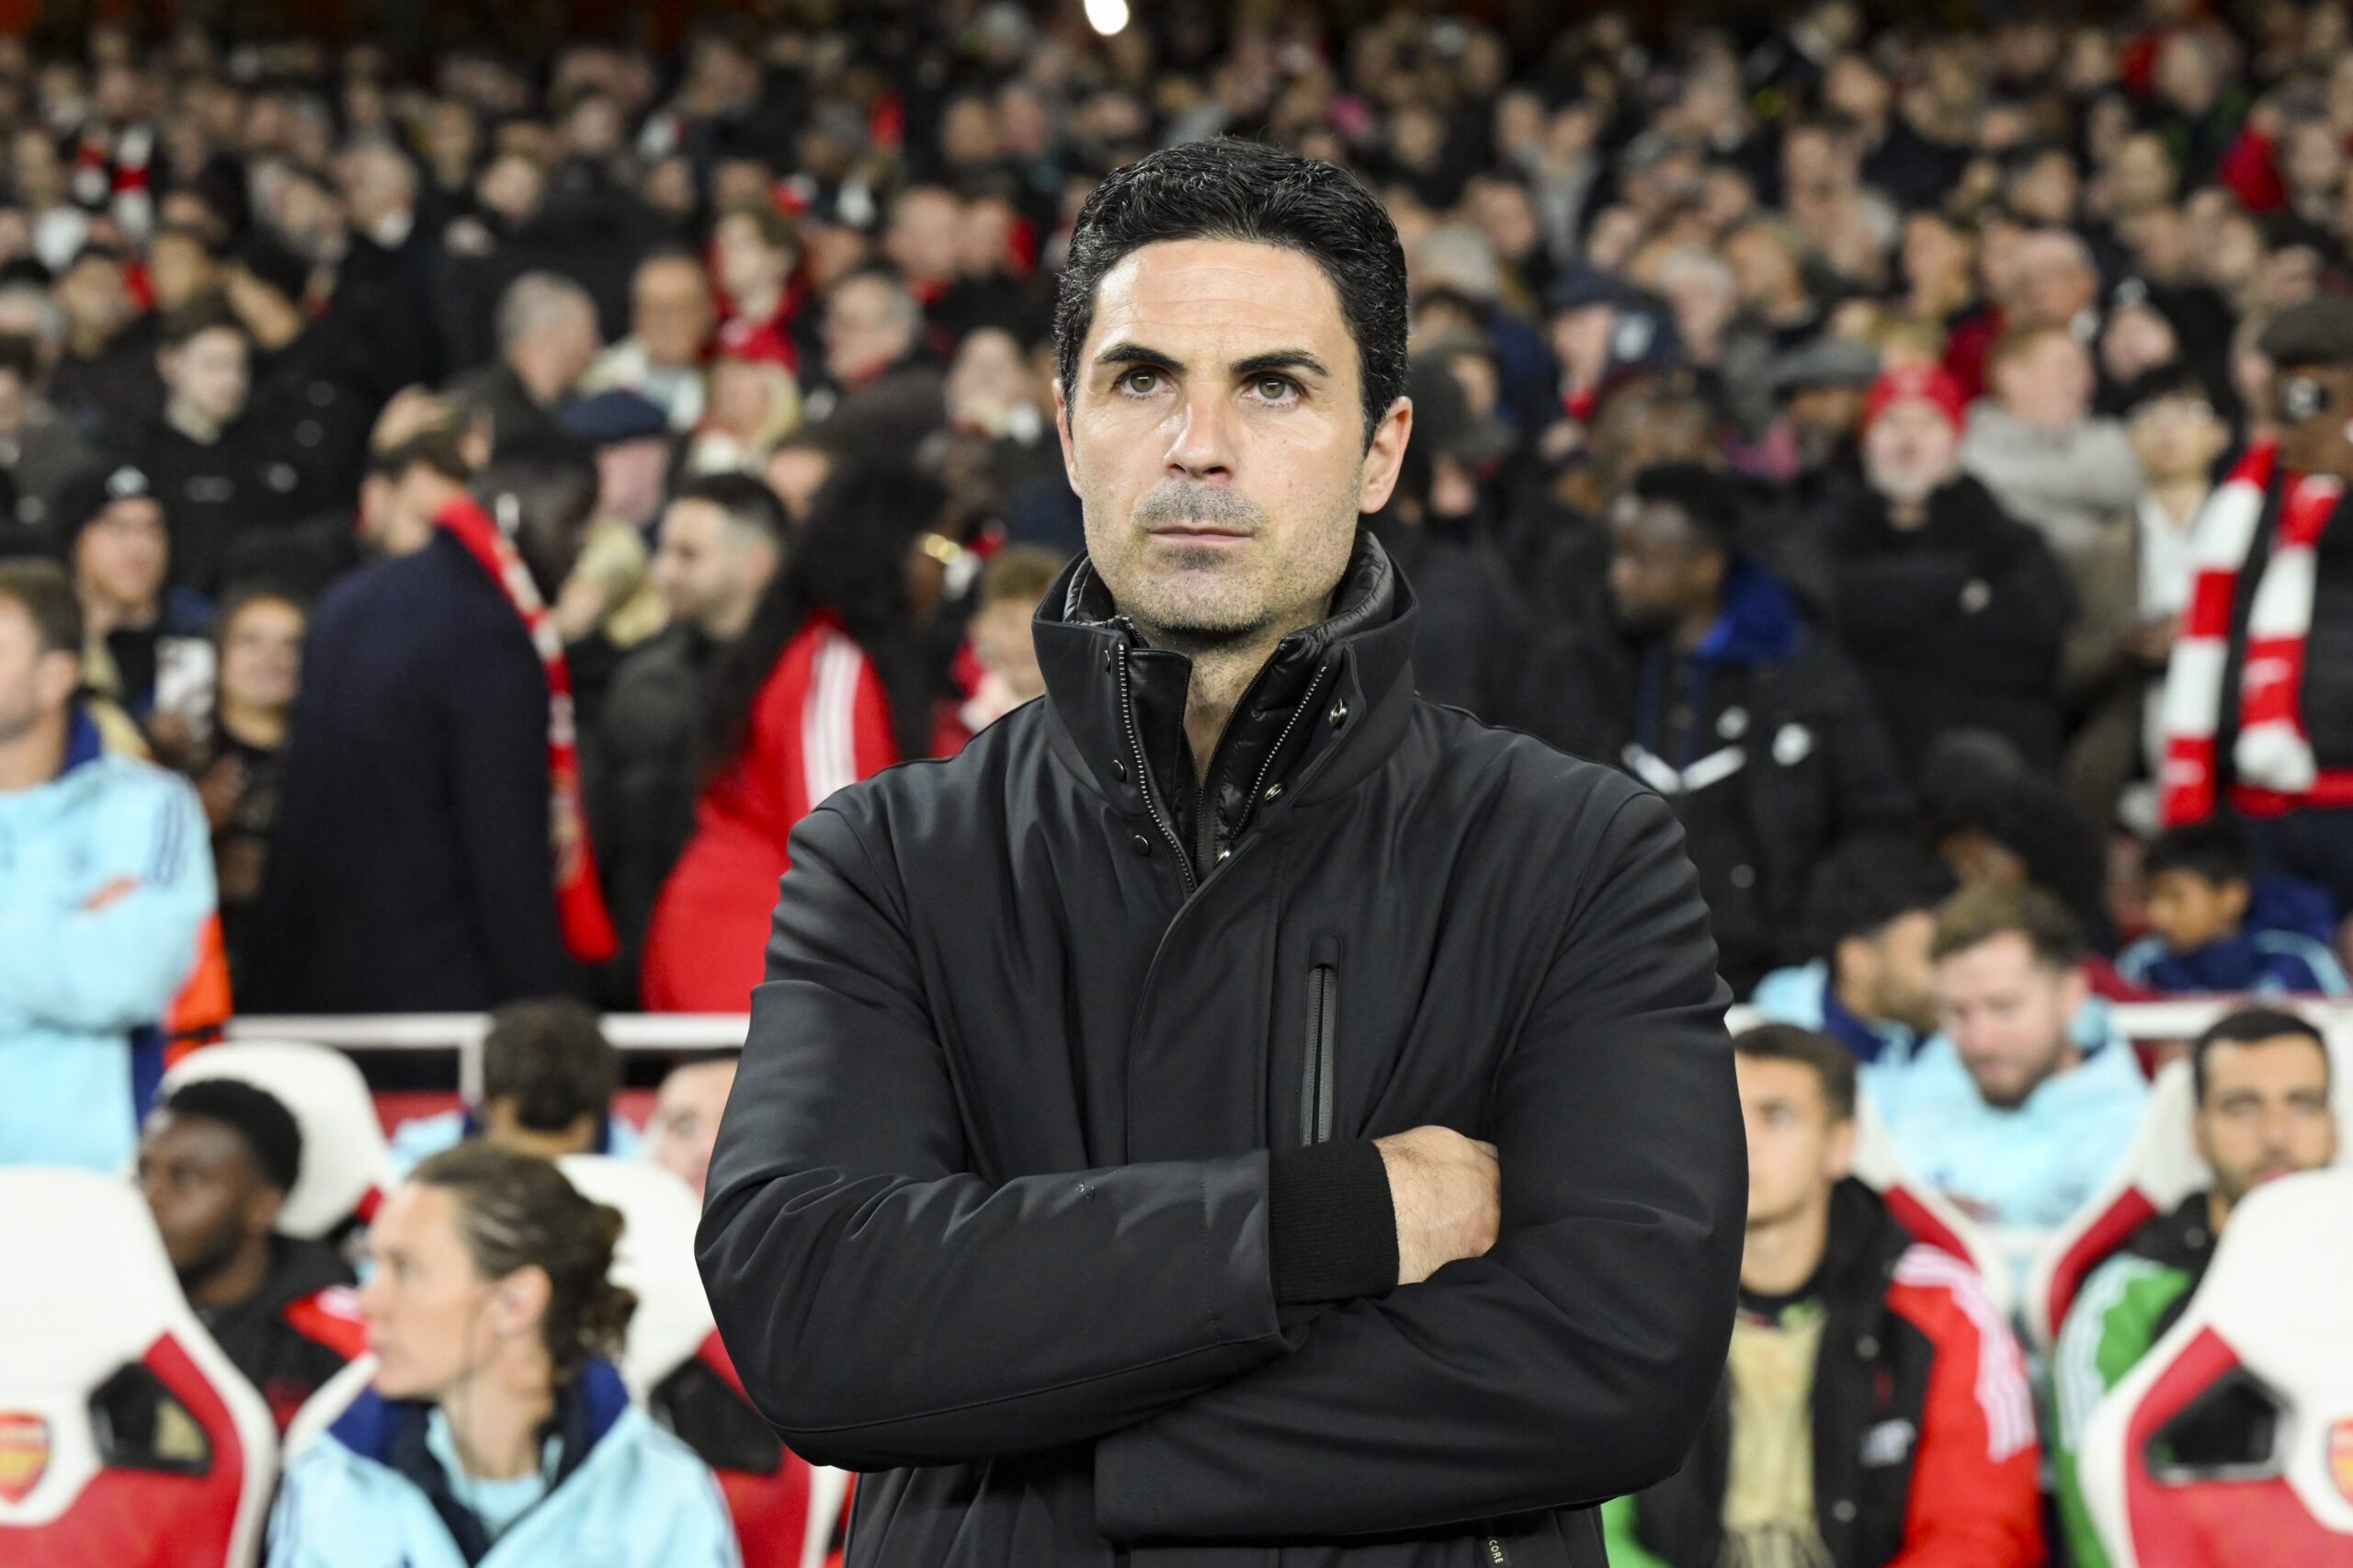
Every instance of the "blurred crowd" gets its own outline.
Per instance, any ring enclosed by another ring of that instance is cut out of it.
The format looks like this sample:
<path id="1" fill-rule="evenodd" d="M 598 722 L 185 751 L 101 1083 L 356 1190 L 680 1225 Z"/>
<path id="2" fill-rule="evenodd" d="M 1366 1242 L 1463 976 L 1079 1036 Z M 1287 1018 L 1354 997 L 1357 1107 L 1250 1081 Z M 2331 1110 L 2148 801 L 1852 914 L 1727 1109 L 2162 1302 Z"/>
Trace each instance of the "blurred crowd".
<path id="1" fill-rule="evenodd" d="M 1844 1069 L 1785 1040 L 1750 1052 L 1835 1145 L 1861 1087 L 1913 1171 L 2027 1255 L 2104 1185 L 2141 1124 L 2147 1064 L 2114 1036 L 2106 1004 L 2177 994 L 2338 994 L 2353 884 L 2353 528 L 2334 507 L 2353 469 L 2353 25 L 2337 3 L 1993 9 L 1952 25 L 1843 0 L 1672 18 L 1606 9 L 1508 32 L 1437 5 L 1151 7 L 1104 37 L 1075 5 L 713 8 L 669 48 L 581 34 L 533 58 L 476 41 L 424 52 L 125 27 L 0 41 L 0 1160 L 123 1165 L 163 1062 L 238 1012 L 459 1012 L 560 996 L 614 1009 L 738 1013 L 755 983 L 791 824 L 835 789 L 904 759 L 943 755 L 1042 688 L 1028 618 L 1086 540 L 1057 437 L 1053 290 L 1072 222 L 1097 177 L 1158 145 L 1231 134 L 1268 140 L 1354 170 L 1394 219 L 1411 285 L 1413 442 L 1377 532 L 1415 589 L 1422 693 L 1636 776 L 1680 816 L 1731 985 L 1767 1017 L 1844 1047 Z M 2281 1051 L 2261 1094 L 2325 1110 L 2327 1056 Z M 406 1134 L 407 1160 L 501 1128 L 491 1099 Z M 2333 1154 L 2310 1130 L 2234 1165 L 2248 1182 Z M 1718 1539 L 1649 1512 L 1647 1551 L 1711 1564 Z M 537 1120 L 605 1151 L 631 1131 L 569 1100 Z M 1746 1471 L 1756 1542 L 1813 1506 Z M 2042 1535 L 2030 1498 L 1981 1557 L 2025 1563 Z M 1802 1269 L 1752 1303 L 1775 1323 L 1813 1298 Z M 1874 1562 L 1847 1530 L 1786 1561 Z M 2238 1056 L 2296 1035 L 2274 1015 Z"/>

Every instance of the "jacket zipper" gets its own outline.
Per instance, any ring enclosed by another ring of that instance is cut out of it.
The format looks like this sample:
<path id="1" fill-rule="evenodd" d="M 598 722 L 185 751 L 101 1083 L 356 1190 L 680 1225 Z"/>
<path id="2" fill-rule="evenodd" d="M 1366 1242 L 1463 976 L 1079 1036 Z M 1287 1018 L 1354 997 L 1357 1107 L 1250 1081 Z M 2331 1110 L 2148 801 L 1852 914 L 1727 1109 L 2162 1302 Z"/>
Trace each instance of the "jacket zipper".
<path id="1" fill-rule="evenodd" d="M 1307 1002 L 1307 1024 L 1302 1092 L 1302 1144 L 1307 1145 L 1329 1142 L 1332 1132 L 1336 1035 L 1337 983 L 1336 963 L 1318 961 L 1310 968 Z"/>
<path id="2" fill-rule="evenodd" d="M 1306 690 L 1288 719 L 1274 745 L 1267 753 L 1246 799 L 1252 811 L 1262 801 L 1262 793 L 1274 764 L 1283 754 L 1302 716 L 1314 710 L 1324 679 L 1333 666 L 1327 664 L 1318 667 Z"/>
<path id="3" fill-rule="evenodd" d="M 1122 641 L 1118 649 L 1118 678 L 1122 718 L 1134 759 L 1138 785 L 1155 827 L 1175 855 L 1185 892 L 1189 896 L 1197 885 L 1194 872 L 1182 842 L 1156 799 L 1148 763 L 1134 714 L 1127 644 Z"/>

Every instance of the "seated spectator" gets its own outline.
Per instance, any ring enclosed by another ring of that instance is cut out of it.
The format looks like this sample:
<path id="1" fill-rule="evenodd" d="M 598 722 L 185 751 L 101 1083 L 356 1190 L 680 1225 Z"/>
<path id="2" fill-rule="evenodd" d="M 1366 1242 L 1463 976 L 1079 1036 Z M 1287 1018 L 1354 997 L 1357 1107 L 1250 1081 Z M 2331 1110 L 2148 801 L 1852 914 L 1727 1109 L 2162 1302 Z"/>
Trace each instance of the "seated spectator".
<path id="1" fill-rule="evenodd" d="M 498 358 L 457 377 L 447 390 L 463 429 L 484 431 L 494 451 L 517 438 L 537 439 L 557 435 L 556 411 L 572 393 L 597 353 L 600 344 L 595 301 L 578 283 L 553 272 L 529 272 L 507 285 L 499 299 L 494 325 Z"/>
<path id="2" fill-rule="evenodd" d="M 2035 531 L 2004 513 L 1983 485 L 1960 471 L 1957 456 L 1963 400 L 1953 380 L 1937 369 L 1914 366 L 1888 370 L 1875 382 L 1867 401 L 1862 437 L 1867 485 L 1832 519 L 1828 536 L 1840 635 L 1869 686 L 1907 773 L 1916 779 L 1931 744 L 1945 732 L 1975 726 L 2006 736 L 2037 768 L 2054 767 L 2060 756 L 2061 724 L 2056 691 L 2059 653 L 2072 608 L 2066 582 L 2055 559 Z"/>
<path id="3" fill-rule="evenodd" d="M 96 727 L 78 700 L 85 639 L 81 609 L 64 572 L 48 561 L 0 560 L 0 1164 L 59 1164 L 119 1172 L 132 1157 L 140 1083 L 152 1085 L 162 1071 L 159 1025 L 197 961 L 200 931 L 214 911 L 213 878 L 196 794 L 185 782 L 143 762 L 102 751 Z"/>
<path id="4" fill-rule="evenodd" d="M 1669 463 L 1643 471 L 1614 517 L 1609 584 L 1618 633 L 1592 641 L 1585 683 L 1568 703 L 1587 712 L 1592 729 L 1571 749 L 1612 760 L 1666 798 L 1677 814 L 1709 906 L 1722 971 L 1736 992 L 1747 992 L 1768 971 L 1801 956 L 1798 924 L 1815 864 L 1840 835 L 1863 829 L 1900 830 L 1909 807 L 1895 761 L 1864 687 L 1837 647 L 1805 626 L 1781 581 L 1742 547 L 1740 497 L 1728 483 L 1695 463 Z"/>
<path id="5" fill-rule="evenodd" d="M 1971 1564 L 1971 1568 L 2037 1568 L 2044 1560 L 2034 1412 L 2022 1355 L 1967 1264 L 1912 1240 L 1874 1192 L 1850 1176 L 1855 1137 L 1856 1064 L 1837 1041 L 1790 1025 L 1768 1025 L 1734 1038 L 1734 1060 L 1746 1130 L 1751 1184 L 1739 1301 L 1724 1387 L 1690 1456 L 1674 1477 L 1603 1509 L 1609 1561 L 1619 1568 L 1718 1568 L 1726 1563 L 1866 1568 L 1894 1562 Z"/>
<path id="6" fill-rule="evenodd" d="M 2327 1048 L 2312 1025 L 2292 1014 L 2257 1007 L 2218 1019 L 2193 1045 L 2190 1058 L 2198 1104 L 2190 1124 L 2196 1151 L 2214 1171 L 2214 1186 L 2187 1198 L 2172 1213 L 2150 1219 L 2086 1278 L 2063 1324 L 2052 1360 L 2056 1418 L 2054 1437 L 2059 1517 L 2075 1568 L 2107 1568 L 2107 1557 L 2084 1504 L 2075 1461 L 2084 1427 L 2100 1401 L 2165 1334 L 2190 1301 L 2235 1205 L 2256 1187 L 2281 1176 L 2325 1167 L 2335 1159 L 2338 1131 L 2330 1101 L 2332 1064 Z"/>
<path id="7" fill-rule="evenodd" d="M 1864 1084 L 1881 1110 L 1896 1150 L 1909 1170 L 1979 1220 L 2008 1233 L 2002 1239 L 2022 1258 L 2044 1233 L 2072 1215 L 2108 1178 L 2137 1131 L 2146 1089 L 2131 1050 L 2112 1040 L 2086 1053 L 2070 1028 L 2089 994 L 2081 927 L 2060 902 L 2039 888 L 1967 886 L 1940 909 L 1932 944 L 1942 1030 L 1906 1062 L 1877 1064 L 1864 1074 Z"/>
<path id="8" fill-rule="evenodd" d="M 715 1478 L 688 1447 L 631 1403 L 613 1364 L 635 1301 L 608 1278 L 622 1216 L 579 1195 L 551 1165 L 509 1150 L 471 1145 L 437 1155 L 387 1198 L 370 1230 L 373 1271 L 358 1297 L 378 1367 L 370 1386 L 288 1468 L 269 1524 L 270 1568 L 320 1568 L 386 1561 L 538 1568 L 593 1561 L 618 1568 L 737 1562 L 733 1526 Z"/>
<path id="9" fill-rule="evenodd" d="M 723 655 L 703 729 L 695 832 L 663 886 L 649 925 L 641 979 L 645 1006 L 653 1011 L 742 1012 L 762 974 L 765 945 L 793 825 L 835 790 L 930 748 L 933 694 L 910 598 L 910 558 L 940 513 L 944 494 L 934 482 L 912 472 L 852 469 L 830 480 L 745 631 Z"/>
<path id="10" fill-rule="evenodd" d="M 673 1067 L 661 1085 L 644 1145 L 647 1156 L 682 1178 L 700 1197 L 704 1194 L 710 1161 L 725 1106 L 736 1076 L 739 1052 L 721 1051 L 685 1060 Z"/>
<path id="11" fill-rule="evenodd" d="M 2216 820 L 2167 830 L 2150 846 L 2143 859 L 2146 912 L 2153 932 L 2119 953 L 2116 968 L 2128 980 L 2164 993 L 2222 993 L 2346 994 L 2347 975 L 2325 943 L 2294 930 L 2263 928 L 2251 915 L 2255 882 L 2245 834 L 2233 823 Z"/>
<path id="12" fill-rule="evenodd" d="M 724 653 L 745 633 L 786 554 L 787 517 L 773 494 L 756 479 L 732 474 L 708 476 L 685 485 L 664 512 L 651 575 L 671 615 L 670 625 L 624 655 L 584 751 L 584 786 L 604 885 L 621 942 L 627 1003 L 636 1000 L 637 961 L 657 894 L 694 830 L 695 802 L 700 788 L 701 727 Z"/>
<path id="13" fill-rule="evenodd" d="M 1986 362 L 1992 396 L 1972 405 L 1960 453 L 1963 469 L 1984 484 L 2007 514 L 2039 529 L 2056 555 L 2071 566 L 2110 528 L 2119 525 L 2141 491 L 2143 476 L 2132 446 L 2118 421 L 2091 416 L 2095 377 L 2089 353 L 2064 325 L 2013 327 L 1995 343 Z"/>
<path id="14" fill-rule="evenodd" d="M 575 1152 L 635 1156 L 642 1142 L 628 1121 L 613 1112 L 611 1103 L 621 1076 L 619 1054 L 605 1037 L 597 1015 L 580 1002 L 563 998 L 509 1004 L 494 1011 L 483 1045 L 483 1097 L 480 1104 L 404 1122 L 392 1134 L 391 1155 L 395 1171 L 404 1173 L 430 1155 L 473 1138 L 551 1160 Z"/>
<path id="15" fill-rule="evenodd" d="M 274 1225 L 301 1168 L 302 1139 L 292 1113 L 267 1091 L 235 1078 L 202 1078 L 184 1084 L 158 1105 L 142 1131 L 136 1175 L 189 1304 L 226 1357 L 263 1393 L 281 1433 L 306 1400 L 367 1346 L 352 1295 L 353 1273 L 326 1244 L 278 1233 Z"/>
<path id="16" fill-rule="evenodd" d="M 559 649 L 537 640 L 547 603 L 574 564 L 596 489 L 595 470 L 572 448 L 516 440 L 478 478 L 475 494 L 445 506 L 432 544 L 346 578 L 320 603 L 310 634 L 269 872 L 257 918 L 248 1007 L 258 1011 L 479 1010 L 505 1001 L 585 989 L 581 963 L 604 962 L 617 948 L 597 887 L 577 784 L 569 674 Z"/>
<path id="17" fill-rule="evenodd" d="M 591 393 L 618 390 L 631 391 L 661 407 L 670 430 L 681 435 L 693 429 L 702 417 L 705 401 L 703 362 L 717 320 L 709 276 L 698 257 L 680 250 L 659 250 L 639 263 L 631 283 L 631 330 L 629 335 L 602 351 L 580 383 L 582 392 Z"/>
<path id="18" fill-rule="evenodd" d="M 1845 842 L 1817 867 L 1807 900 L 1803 927 L 1815 956 L 1809 963 L 1768 973 L 1750 1000 L 1768 1019 L 1821 1031 L 1842 1043 L 1862 1062 L 1907 1060 L 1938 1025 L 1935 970 L 1929 956 L 1938 907 L 1955 888 L 1948 868 L 1903 838 L 1876 835 Z"/>
<path id="19" fill-rule="evenodd" d="M 1012 545 L 993 555 L 979 575 L 978 604 L 968 628 L 969 643 L 982 673 L 976 687 L 958 713 L 967 732 L 974 734 L 1006 712 L 1044 694 L 1045 681 L 1038 663 L 1031 621 L 1045 593 L 1061 572 L 1063 562 L 1051 552 L 1036 546 Z"/>
<path id="20" fill-rule="evenodd" d="M 91 471 L 68 484 L 59 498 L 59 533 L 85 622 L 84 686 L 142 727 L 154 716 L 159 677 L 168 665 L 175 675 L 172 708 L 185 715 L 187 702 L 209 683 L 209 655 L 203 642 L 212 607 L 191 588 L 168 586 L 173 548 L 165 508 L 142 469 L 126 463 Z"/>

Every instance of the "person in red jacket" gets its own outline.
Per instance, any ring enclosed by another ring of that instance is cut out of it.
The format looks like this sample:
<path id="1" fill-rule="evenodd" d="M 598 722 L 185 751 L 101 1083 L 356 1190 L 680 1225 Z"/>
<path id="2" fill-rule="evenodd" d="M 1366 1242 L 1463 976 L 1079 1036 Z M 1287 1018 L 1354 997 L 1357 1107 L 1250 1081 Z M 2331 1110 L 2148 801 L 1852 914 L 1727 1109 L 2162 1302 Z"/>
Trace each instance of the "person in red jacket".
<path id="1" fill-rule="evenodd" d="M 2034 1411 L 2020 1350 L 1968 1264 L 1913 1240 L 1872 1191 L 1848 1175 L 1855 1142 L 1856 1064 L 1847 1047 L 1818 1032 L 1779 1023 L 1748 1030 L 1733 1040 L 1752 1174 L 1740 1305 L 1725 1380 L 1700 1437 L 1675 1476 L 1604 1509 L 1611 1563 L 1623 1568 L 1715 1568 L 1723 1563 L 1788 1563 L 1829 1568 L 2031 1568 L 2045 1562 Z"/>
<path id="2" fill-rule="evenodd" d="M 927 755 L 933 704 L 910 584 L 910 555 L 939 517 L 945 496 L 937 483 L 908 470 L 845 471 L 821 491 L 783 568 L 715 677 L 704 730 L 705 781 L 697 802 L 695 833 L 662 887 L 649 926 L 640 979 L 644 1006 L 651 1011 L 741 1013 L 762 977 L 767 929 L 790 858 L 787 838 L 797 823 L 833 791 L 903 759 Z"/>

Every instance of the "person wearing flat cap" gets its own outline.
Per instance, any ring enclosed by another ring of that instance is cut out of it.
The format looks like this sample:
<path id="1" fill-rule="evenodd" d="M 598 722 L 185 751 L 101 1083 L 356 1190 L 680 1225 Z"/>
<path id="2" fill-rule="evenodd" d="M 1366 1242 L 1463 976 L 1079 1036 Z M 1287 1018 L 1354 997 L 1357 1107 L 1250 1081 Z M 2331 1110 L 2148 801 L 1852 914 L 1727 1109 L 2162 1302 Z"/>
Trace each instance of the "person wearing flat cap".
<path id="1" fill-rule="evenodd" d="M 2341 908 L 2353 902 L 2353 525 L 2344 496 L 2353 474 L 2353 300 L 2325 294 L 2282 311 L 2262 332 L 2256 347 L 2271 365 L 2270 432 L 2252 442 L 2207 504 L 2194 532 L 2191 589 L 2168 667 L 2162 715 L 2165 736 L 2159 814 L 2167 827 L 2228 815 L 2245 822 L 2261 869 L 2296 875 L 2327 885 Z"/>

